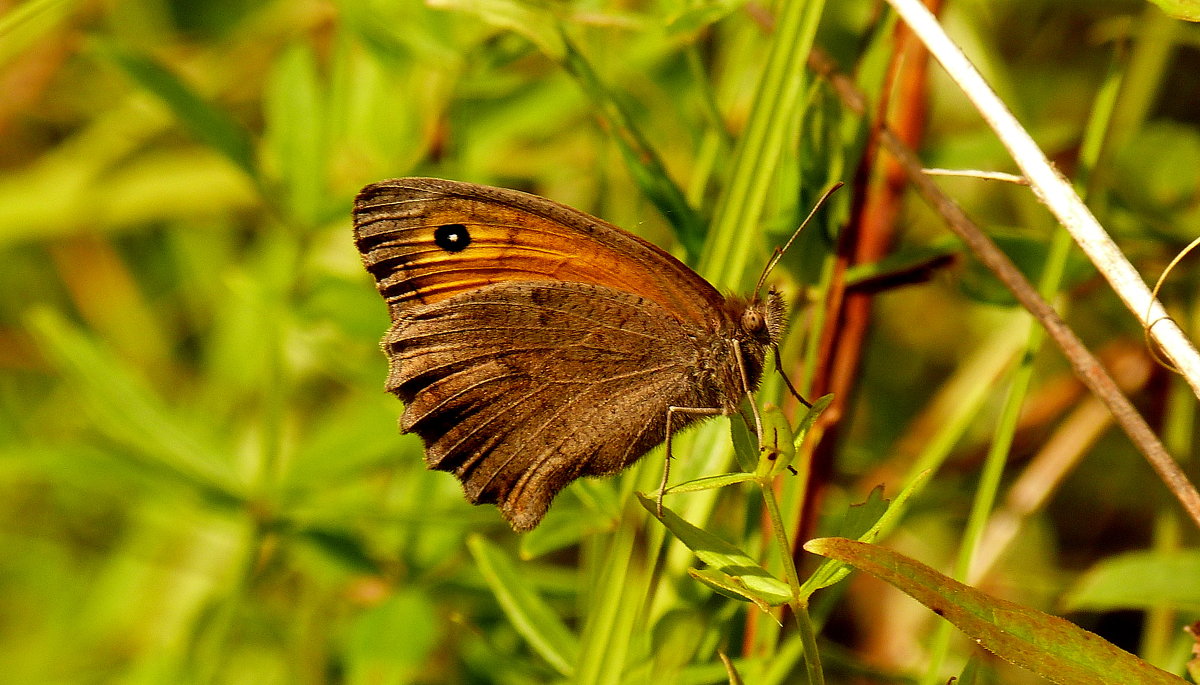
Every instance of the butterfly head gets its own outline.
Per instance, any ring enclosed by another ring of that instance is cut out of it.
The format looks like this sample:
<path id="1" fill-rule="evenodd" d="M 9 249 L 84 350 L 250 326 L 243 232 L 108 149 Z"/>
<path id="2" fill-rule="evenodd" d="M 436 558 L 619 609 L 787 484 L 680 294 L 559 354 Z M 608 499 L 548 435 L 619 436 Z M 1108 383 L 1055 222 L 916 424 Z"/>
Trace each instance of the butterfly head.
<path id="1" fill-rule="evenodd" d="M 785 306 L 782 295 L 773 286 L 768 292 L 765 298 L 756 297 L 747 304 L 741 316 L 740 325 L 742 329 L 749 337 L 765 346 L 773 346 L 778 344 L 782 336 L 785 319 Z"/>

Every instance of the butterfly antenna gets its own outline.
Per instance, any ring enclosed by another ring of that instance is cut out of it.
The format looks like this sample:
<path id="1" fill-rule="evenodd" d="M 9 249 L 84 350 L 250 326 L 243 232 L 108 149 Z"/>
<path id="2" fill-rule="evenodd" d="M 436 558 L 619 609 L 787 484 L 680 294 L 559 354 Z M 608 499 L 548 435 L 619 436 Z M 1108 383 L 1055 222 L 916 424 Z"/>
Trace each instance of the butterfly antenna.
<path id="1" fill-rule="evenodd" d="M 805 219 L 782 247 L 776 247 L 771 257 L 764 268 L 757 282 L 754 292 L 756 294 L 760 291 L 767 278 L 800 233 L 808 224 L 816 213 L 826 202 L 833 193 L 845 184 L 839 181 L 834 183 L 826 189 L 820 198 L 814 205 Z"/>
<path id="2" fill-rule="evenodd" d="M 782 378 L 790 393 L 805 407 L 811 409 L 812 405 L 798 392 L 788 377 L 784 370 L 782 363 L 780 350 L 778 344 L 772 345 L 775 357 L 777 371 Z"/>

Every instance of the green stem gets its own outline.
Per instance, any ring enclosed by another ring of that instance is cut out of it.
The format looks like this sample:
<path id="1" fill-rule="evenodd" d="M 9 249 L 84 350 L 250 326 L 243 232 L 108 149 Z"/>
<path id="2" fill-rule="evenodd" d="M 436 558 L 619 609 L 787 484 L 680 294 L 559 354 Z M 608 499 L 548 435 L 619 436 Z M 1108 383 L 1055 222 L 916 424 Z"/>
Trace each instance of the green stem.
<path id="1" fill-rule="evenodd" d="M 808 611 L 807 600 L 801 596 L 800 583 L 777 499 L 772 484 L 774 479 L 767 475 L 758 480 L 769 516 L 778 554 L 783 565 L 785 575 L 792 597 L 789 604 L 795 618 L 804 647 L 804 654 L 809 680 L 812 685 L 823 685 L 824 681 L 820 658 L 816 642 L 816 632 Z"/>
<path id="2" fill-rule="evenodd" d="M 784 568 L 785 577 L 793 597 L 800 598 L 800 585 L 796 568 L 790 551 L 791 547 L 789 542 L 781 515 L 777 497 L 772 486 L 773 478 L 767 476 L 758 480 L 769 515 L 778 552 Z"/>
<path id="3" fill-rule="evenodd" d="M 810 685 L 824 685 L 824 679 L 816 639 L 816 632 L 808 608 L 807 601 L 795 600 L 789 604 L 794 613 L 804 650 L 804 654 Z"/>

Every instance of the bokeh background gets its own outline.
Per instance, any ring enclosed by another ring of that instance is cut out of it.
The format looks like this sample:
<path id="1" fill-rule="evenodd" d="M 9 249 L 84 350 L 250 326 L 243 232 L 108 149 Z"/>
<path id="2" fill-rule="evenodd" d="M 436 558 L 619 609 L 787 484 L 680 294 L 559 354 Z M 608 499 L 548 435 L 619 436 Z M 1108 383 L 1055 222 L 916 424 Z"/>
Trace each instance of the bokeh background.
<path id="1" fill-rule="evenodd" d="M 590 1 L 539 4 L 491 0 L 210 0 L 11 0 L 0 3 L 0 676 L 4 683 L 337 683 L 546 682 L 567 676 L 522 629 L 503 591 L 504 563 L 563 623 L 595 682 L 725 682 L 718 648 L 766 683 L 804 677 L 796 653 L 763 643 L 755 608 L 713 595 L 682 573 L 694 560 L 676 544 L 644 593 L 620 604 L 630 624 L 597 622 L 612 578 L 618 522 L 645 519 L 628 494 L 660 474 L 660 452 L 617 480 L 572 486 L 538 532 L 518 539 L 491 508 L 465 504 L 453 477 L 424 470 L 419 440 L 396 432 L 401 405 L 383 391 L 385 310 L 352 245 L 348 210 L 359 187 L 387 177 L 424 174 L 529 190 L 607 218 L 699 264 L 702 233 L 735 180 L 740 143 L 753 120 L 781 9 L 772 2 Z M 1200 30 L 1137 0 L 949 0 L 942 20 L 1051 157 L 1070 175 L 1148 281 L 1200 231 Z M 831 454 L 817 528 L 832 526 L 878 482 L 894 494 L 928 456 L 939 468 L 888 543 L 929 564 L 950 569 L 1029 323 L 1007 295 L 903 186 L 881 182 L 899 200 L 890 265 L 865 265 L 852 279 L 886 278 L 890 269 L 936 258 L 922 283 L 879 291 L 862 359 Z M 1200 607 L 1200 588 L 1152 563 L 1095 596 L 1080 590 L 1127 552 L 1181 548 L 1196 539 L 1167 492 L 1102 412 L 1081 415 L 1086 397 L 1055 350 L 1038 351 L 1002 484 L 1006 488 L 1052 440 L 1080 462 L 1063 481 L 1045 484 L 1047 504 L 1021 517 L 1022 531 L 979 584 L 1022 603 L 1063 614 L 1175 671 L 1188 652 L 1179 626 Z M 794 376 L 810 383 L 838 227 L 857 217 L 853 200 L 884 168 L 860 165 L 867 128 L 818 79 L 802 77 L 798 108 L 781 122 L 777 165 L 750 179 L 766 195 L 759 220 L 737 227 L 747 267 L 717 285 L 743 290 L 829 180 L 852 183 L 774 275 L 795 304 L 786 354 Z M 1195 397 L 1148 358 L 1140 329 L 1079 255 L 1070 256 L 1057 300 L 1086 342 L 1117 370 L 1140 407 L 1193 474 Z M 821 611 L 831 682 L 903 682 L 929 665 L 937 621 L 916 603 L 863 581 L 839 589 Z M 894 101 L 928 166 L 1011 171 L 1011 161 L 936 65 L 913 96 Z M 1023 187 L 957 177 L 941 182 L 1035 279 L 1053 241 L 1054 222 Z M 859 0 L 828 3 L 815 41 L 878 99 L 899 40 L 884 4 Z M 744 494 L 729 492 L 703 510 L 703 524 L 754 547 L 761 519 Z M 1197 276 L 1189 258 L 1174 272 L 1162 294 L 1185 328 L 1195 331 Z M 1026 679 L 956 641 L 942 669 L 955 674 L 970 659 L 1016 683 Z M 1191 603 L 1145 591 L 1140 605 L 1127 595 L 1153 578 L 1191 593 Z M 693 435 L 693 451 L 720 450 L 728 435 L 717 422 Z M 604 650 L 592 633 L 605 630 L 630 644 Z M 670 212 L 672 183 L 695 215 Z M 706 254 L 708 277 L 721 270 L 721 255 Z"/>

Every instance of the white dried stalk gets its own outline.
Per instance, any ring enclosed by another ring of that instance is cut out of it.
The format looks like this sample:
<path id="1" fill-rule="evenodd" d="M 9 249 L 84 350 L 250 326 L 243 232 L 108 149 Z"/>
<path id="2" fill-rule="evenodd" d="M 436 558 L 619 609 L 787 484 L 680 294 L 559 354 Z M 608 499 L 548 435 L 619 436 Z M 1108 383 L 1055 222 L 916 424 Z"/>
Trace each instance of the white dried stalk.
<path id="1" fill-rule="evenodd" d="M 1152 294 L 1144 281 L 1075 192 L 1071 185 L 1056 169 L 959 48 L 945 33 L 935 18 L 919 0 L 888 0 L 907 24 L 965 93 L 1008 150 L 1028 180 L 1036 196 L 1049 208 L 1144 327 L 1149 328 L 1151 335 L 1191 387 L 1195 395 L 1200 398 L 1200 354 Z"/>

